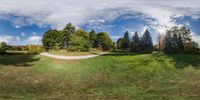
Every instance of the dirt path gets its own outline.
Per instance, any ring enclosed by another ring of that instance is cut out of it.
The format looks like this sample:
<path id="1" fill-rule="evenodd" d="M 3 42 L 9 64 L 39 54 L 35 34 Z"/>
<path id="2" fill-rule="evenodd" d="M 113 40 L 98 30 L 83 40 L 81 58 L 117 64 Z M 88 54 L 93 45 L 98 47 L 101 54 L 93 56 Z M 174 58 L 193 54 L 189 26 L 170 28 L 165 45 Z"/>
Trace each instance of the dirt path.
<path id="1" fill-rule="evenodd" d="M 82 56 L 64 56 L 52 54 L 49 54 L 48 52 L 44 52 L 40 54 L 40 55 L 53 58 L 58 59 L 71 60 L 85 59 L 90 58 L 96 57 L 102 55 L 106 54 L 107 53 L 109 52 L 103 52 L 98 54 L 94 54 Z"/>

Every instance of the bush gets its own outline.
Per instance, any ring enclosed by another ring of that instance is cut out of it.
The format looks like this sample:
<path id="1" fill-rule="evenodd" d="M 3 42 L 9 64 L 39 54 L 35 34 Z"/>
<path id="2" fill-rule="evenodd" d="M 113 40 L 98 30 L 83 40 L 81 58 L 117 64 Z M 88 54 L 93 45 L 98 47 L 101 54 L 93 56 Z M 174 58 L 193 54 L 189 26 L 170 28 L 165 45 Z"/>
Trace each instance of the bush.
<path id="1" fill-rule="evenodd" d="M 90 42 L 86 39 L 85 38 L 75 34 L 76 35 L 72 35 L 70 43 L 70 47 L 68 48 L 67 49 L 67 50 L 72 51 L 89 51 L 92 46 Z"/>

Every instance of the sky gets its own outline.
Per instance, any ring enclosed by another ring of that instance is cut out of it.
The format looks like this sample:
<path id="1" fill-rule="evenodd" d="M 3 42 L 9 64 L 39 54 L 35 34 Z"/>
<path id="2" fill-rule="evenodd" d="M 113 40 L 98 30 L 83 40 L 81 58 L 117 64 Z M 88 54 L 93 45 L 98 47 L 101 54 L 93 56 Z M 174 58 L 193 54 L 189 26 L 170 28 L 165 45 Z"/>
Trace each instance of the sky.
<path id="1" fill-rule="evenodd" d="M 98 32 L 103 31 L 108 32 L 111 37 L 114 41 L 123 36 L 124 32 L 128 30 L 132 36 L 135 31 L 139 32 L 141 36 L 145 29 L 149 29 L 153 38 L 154 45 L 156 42 L 156 36 L 159 34 L 165 34 L 166 30 L 174 26 L 184 26 L 188 27 L 191 31 L 192 35 L 192 40 L 200 43 L 200 0 L 0 0 L 0 42 L 3 41 L 13 45 L 40 44 L 44 32 L 50 29 L 56 29 L 61 30 L 67 23 L 71 23 L 77 27 L 89 31 L 94 28 Z"/>

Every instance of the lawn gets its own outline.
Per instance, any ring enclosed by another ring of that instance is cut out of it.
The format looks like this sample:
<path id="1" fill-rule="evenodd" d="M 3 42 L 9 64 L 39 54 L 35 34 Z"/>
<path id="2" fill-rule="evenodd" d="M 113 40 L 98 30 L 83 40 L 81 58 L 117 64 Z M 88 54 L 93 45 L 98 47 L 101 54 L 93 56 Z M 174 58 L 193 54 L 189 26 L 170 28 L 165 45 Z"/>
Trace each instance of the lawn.
<path id="1" fill-rule="evenodd" d="M 112 52 L 110 53 L 99 57 L 81 60 L 60 60 L 39 56 L 27 56 L 23 55 L 19 56 L 0 56 L 0 99 L 7 100 L 19 99 L 20 100 L 47 100 L 51 99 L 62 100 L 77 99 L 106 100 L 115 99 L 122 100 L 126 99 L 130 100 L 139 99 L 161 100 L 165 99 L 176 100 L 200 100 L 200 55 L 180 54 L 169 55 L 163 54 L 138 54 L 118 52 Z"/>

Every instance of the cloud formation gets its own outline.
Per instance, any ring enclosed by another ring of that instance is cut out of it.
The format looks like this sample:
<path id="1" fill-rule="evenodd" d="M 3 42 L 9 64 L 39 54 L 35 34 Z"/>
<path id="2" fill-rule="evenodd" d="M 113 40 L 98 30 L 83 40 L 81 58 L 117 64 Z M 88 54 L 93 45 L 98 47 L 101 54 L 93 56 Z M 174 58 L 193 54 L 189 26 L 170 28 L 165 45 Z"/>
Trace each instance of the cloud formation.
<path id="1" fill-rule="evenodd" d="M 51 25 L 53 27 L 58 28 L 62 28 L 66 23 L 71 22 L 76 25 L 80 25 L 85 24 L 92 21 L 111 21 L 117 18 L 122 15 L 127 14 L 137 14 L 135 13 L 142 14 L 137 17 L 148 20 L 155 26 L 159 26 L 161 28 L 167 26 L 175 25 L 174 18 L 179 17 L 187 16 L 191 16 L 194 18 L 200 18 L 200 0 L 169 0 L 165 1 L 157 0 L 151 1 L 153 0 L 136 0 L 138 1 L 132 0 L 58 0 L 39 0 L 41 1 L 35 0 L 0 0 L 0 19 L 9 19 L 14 25 L 19 27 L 28 24 L 36 24 L 39 26 Z M 16 16 L 11 19 L 10 15 Z"/>
<path id="2" fill-rule="evenodd" d="M 121 16 L 126 14 L 130 14 L 134 15 L 134 17 L 148 21 L 149 26 L 157 30 L 157 32 L 162 33 L 167 29 L 175 25 L 180 25 L 176 23 L 176 18 L 180 18 L 186 16 L 190 16 L 194 19 L 200 19 L 200 0 L 30 0 L 0 0 L 0 19 L 8 20 L 12 22 L 14 26 L 20 27 L 33 24 L 36 24 L 41 27 L 45 27 L 49 25 L 53 28 L 62 29 L 65 25 L 65 24 L 70 22 L 77 26 L 93 23 L 100 23 L 111 22 Z M 94 24 L 97 25 L 99 24 Z"/>
<path id="3" fill-rule="evenodd" d="M 31 44 L 35 44 L 36 45 L 41 44 L 41 41 L 42 37 L 41 36 L 37 36 L 36 35 L 28 37 L 28 39 L 24 41 L 23 42 Z"/>
<path id="4" fill-rule="evenodd" d="M 8 43 L 13 39 L 15 38 L 12 36 L 7 35 L 3 35 L 1 36 L 0 37 L 0 42 L 4 42 Z"/>

